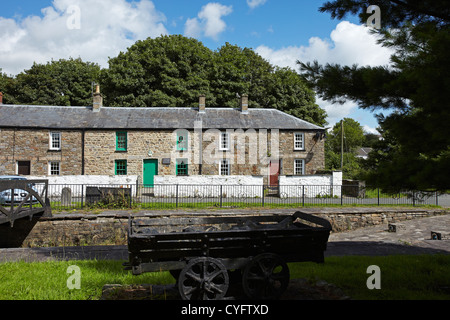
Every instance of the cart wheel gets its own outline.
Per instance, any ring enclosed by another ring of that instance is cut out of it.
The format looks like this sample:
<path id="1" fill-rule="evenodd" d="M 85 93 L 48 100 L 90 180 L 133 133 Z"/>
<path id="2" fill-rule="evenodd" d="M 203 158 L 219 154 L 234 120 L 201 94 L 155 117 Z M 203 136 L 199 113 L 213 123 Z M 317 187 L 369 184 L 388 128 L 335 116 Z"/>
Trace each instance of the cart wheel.
<path id="1" fill-rule="evenodd" d="M 269 253 L 263 253 L 253 258 L 247 265 L 244 270 L 242 281 L 243 289 L 248 298 L 255 299 L 278 299 L 288 286 L 290 276 L 288 267 L 281 257 L 275 254 Z"/>
<path id="2" fill-rule="evenodd" d="M 224 298 L 229 286 L 229 278 L 227 270 L 223 264 L 219 260 L 209 257 L 201 257 L 190 260 L 186 267 L 180 273 L 178 281 L 178 289 L 183 300 L 218 300 Z"/>

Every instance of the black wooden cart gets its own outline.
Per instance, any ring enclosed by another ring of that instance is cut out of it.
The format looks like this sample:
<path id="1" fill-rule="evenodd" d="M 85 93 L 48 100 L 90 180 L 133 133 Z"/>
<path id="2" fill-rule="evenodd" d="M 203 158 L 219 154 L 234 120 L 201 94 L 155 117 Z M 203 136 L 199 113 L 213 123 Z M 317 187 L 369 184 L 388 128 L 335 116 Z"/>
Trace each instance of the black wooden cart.
<path id="1" fill-rule="evenodd" d="M 247 299 L 278 299 L 288 285 L 290 276 L 287 262 L 323 262 L 331 225 L 326 219 L 300 212 L 291 215 L 226 216 L 214 217 L 168 217 L 164 218 L 138 217 L 131 217 L 129 221 L 128 241 L 129 261 L 124 265 L 136 275 L 147 272 L 170 271 L 177 281 L 178 289 L 182 299 L 191 300 L 224 299 L 232 280 L 237 275 Z"/>

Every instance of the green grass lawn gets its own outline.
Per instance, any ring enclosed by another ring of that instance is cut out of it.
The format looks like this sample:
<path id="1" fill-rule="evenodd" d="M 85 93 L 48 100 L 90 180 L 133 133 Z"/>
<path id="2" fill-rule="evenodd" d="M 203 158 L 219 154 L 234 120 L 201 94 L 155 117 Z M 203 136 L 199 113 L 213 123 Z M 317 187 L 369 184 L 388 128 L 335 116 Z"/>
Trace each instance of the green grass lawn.
<path id="1" fill-rule="evenodd" d="M 422 255 L 420 256 L 354 257 L 327 257 L 324 264 L 308 263 L 290 263 L 291 278 L 306 278 L 312 281 L 324 280 L 339 287 L 354 300 L 384 300 L 439 299 L 450 300 L 450 255 Z M 148 273 L 138 276 L 133 276 L 130 271 L 124 271 L 121 261 L 93 261 L 56 261 L 28 263 L 24 262 L 4 263 L 0 264 L 0 300 L 96 300 L 100 298 L 103 285 L 108 284 L 165 284 L 174 283 L 172 276 L 167 272 Z M 366 269 L 371 265 L 376 265 L 380 267 L 381 274 L 381 289 L 367 289 L 366 282 L 369 276 Z M 68 267 L 74 265 L 79 266 L 81 273 L 80 289 L 68 289 L 67 284 L 73 274 L 67 273 Z"/>
<path id="2" fill-rule="evenodd" d="M 306 263 L 298 263 L 290 265 L 292 278 L 307 278 L 311 280 L 320 279 L 334 284 L 340 288 L 353 299 L 362 300 L 450 300 L 450 255 L 392 255 L 394 256 L 373 257 L 355 256 L 326 258 L 324 264 Z M 367 272 L 367 268 L 373 264 L 380 268 L 381 289 L 368 289 L 366 282 L 372 274 Z"/>
<path id="3" fill-rule="evenodd" d="M 108 284 L 141 284 L 145 283 L 160 284 L 166 284 L 174 282 L 173 278 L 168 272 L 154 273 L 149 273 L 138 276 L 134 276 L 129 272 L 124 270 L 122 264 L 125 261 L 109 261 L 88 260 L 84 261 L 59 261 L 37 262 L 28 263 L 24 262 L 17 262 L 0 264 L 0 300 L 87 300 L 91 299 L 96 300 L 100 298 L 103 285 Z M 80 267 L 81 277 L 80 289 L 68 289 L 67 282 L 73 283 L 70 278 L 74 273 L 67 273 L 68 268 L 73 265 Z"/>

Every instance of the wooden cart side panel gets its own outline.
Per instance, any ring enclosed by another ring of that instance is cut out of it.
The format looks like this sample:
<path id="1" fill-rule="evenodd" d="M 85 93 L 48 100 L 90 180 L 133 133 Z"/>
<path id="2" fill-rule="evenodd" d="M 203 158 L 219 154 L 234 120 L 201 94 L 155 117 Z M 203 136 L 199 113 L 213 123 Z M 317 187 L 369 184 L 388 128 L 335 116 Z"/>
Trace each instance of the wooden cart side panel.
<path id="1" fill-rule="evenodd" d="M 175 233 L 147 235 L 137 235 L 129 237 L 129 251 L 136 251 L 152 249 L 156 250 L 175 247 L 178 248 L 190 248 L 217 243 L 230 244 L 237 242 L 242 246 L 246 246 L 266 240 L 279 238 L 289 244 L 291 238 L 299 238 L 310 237 L 313 242 L 314 240 L 312 237 L 319 234 L 328 235 L 329 233 L 325 231 L 317 230 L 310 228 L 305 229 L 295 228 L 280 230 L 282 229 L 276 229 L 248 230 L 234 230 L 199 233 Z"/>
<path id="2" fill-rule="evenodd" d="M 180 241 L 175 239 L 163 241 L 157 241 L 156 237 L 137 246 L 131 245 L 129 249 L 132 262 L 147 262 L 171 259 L 177 260 L 184 257 L 195 256 L 206 256 L 226 258 L 233 258 L 250 256 L 264 252 L 270 252 L 282 255 L 293 253 L 297 255 L 313 251 L 325 251 L 328 235 L 322 235 L 318 233 L 310 235 L 305 235 L 297 233 L 285 234 L 280 234 L 274 231 L 272 235 L 260 233 L 249 232 L 247 236 L 233 237 L 224 237 L 218 238 L 210 237 L 202 239 L 197 239 Z"/>

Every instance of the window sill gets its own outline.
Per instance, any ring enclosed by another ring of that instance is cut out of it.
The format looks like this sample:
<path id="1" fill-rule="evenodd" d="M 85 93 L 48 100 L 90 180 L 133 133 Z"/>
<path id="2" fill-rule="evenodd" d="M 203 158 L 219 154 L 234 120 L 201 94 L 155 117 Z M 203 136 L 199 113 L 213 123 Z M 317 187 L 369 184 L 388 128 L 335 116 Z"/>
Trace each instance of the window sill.
<path id="1" fill-rule="evenodd" d="M 63 150 L 59 149 L 48 149 L 47 152 L 60 152 Z"/>
<path id="2" fill-rule="evenodd" d="M 297 152 L 305 151 L 305 149 L 293 149 L 294 152 L 298 151 Z"/>

